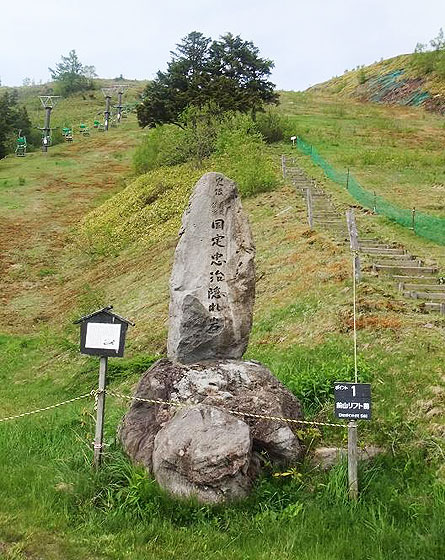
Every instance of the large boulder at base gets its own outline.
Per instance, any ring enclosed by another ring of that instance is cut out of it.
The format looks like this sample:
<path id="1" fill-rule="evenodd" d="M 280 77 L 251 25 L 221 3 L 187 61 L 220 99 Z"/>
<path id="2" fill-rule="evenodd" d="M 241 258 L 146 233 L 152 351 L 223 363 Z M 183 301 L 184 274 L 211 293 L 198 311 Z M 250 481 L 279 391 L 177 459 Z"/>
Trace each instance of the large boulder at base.
<path id="1" fill-rule="evenodd" d="M 163 359 L 154 364 L 142 377 L 135 392 L 135 397 L 146 399 L 155 399 L 192 405 L 203 404 L 225 410 L 260 415 L 278 416 L 302 420 L 301 406 L 295 396 L 280 383 L 267 368 L 256 362 L 247 362 L 232 360 L 184 365 Z M 175 415 L 177 408 L 167 405 L 155 405 L 134 399 L 128 412 L 125 416 L 120 431 L 120 436 L 124 449 L 133 461 L 144 465 L 149 471 L 153 471 L 153 451 L 157 434 Z M 273 462 L 284 464 L 296 463 L 303 456 L 303 448 L 297 436 L 298 424 L 291 424 L 279 421 L 243 416 L 240 417 L 249 427 L 254 451 L 266 451 Z"/>
<path id="2" fill-rule="evenodd" d="M 249 427 L 245 422 L 220 409 L 206 405 L 196 405 L 192 407 L 179 409 L 157 434 L 154 441 L 153 460 L 153 473 L 160 485 L 174 495 L 184 497 L 195 496 L 198 500 L 209 503 L 234 500 L 244 498 L 251 489 L 255 463 L 252 463 L 252 442 Z"/>
<path id="3" fill-rule="evenodd" d="M 193 363 L 206 360 L 235 359 L 241 358 L 247 346 L 251 326 L 255 289 L 254 246 L 247 217 L 243 211 L 235 183 L 220 173 L 211 172 L 205 174 L 196 184 L 188 206 L 183 216 L 179 242 L 176 249 L 170 283 L 169 328 L 167 350 L 169 359 L 183 363 Z"/>

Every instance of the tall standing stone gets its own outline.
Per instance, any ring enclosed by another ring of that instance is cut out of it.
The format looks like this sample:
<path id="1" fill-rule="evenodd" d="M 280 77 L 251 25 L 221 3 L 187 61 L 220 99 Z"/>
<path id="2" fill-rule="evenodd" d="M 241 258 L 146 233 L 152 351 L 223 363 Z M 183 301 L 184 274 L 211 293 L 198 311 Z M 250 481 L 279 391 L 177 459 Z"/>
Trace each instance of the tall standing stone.
<path id="1" fill-rule="evenodd" d="M 255 275 L 254 262 L 255 250 L 247 218 L 243 210 L 235 183 L 219 173 L 211 172 L 204 175 L 195 186 L 188 207 L 183 216 L 179 242 L 176 249 L 170 284 L 170 296 L 168 351 L 169 359 L 182 363 L 190 363 L 208 360 L 235 359 L 241 358 L 247 346 L 252 320 L 255 286 Z"/>

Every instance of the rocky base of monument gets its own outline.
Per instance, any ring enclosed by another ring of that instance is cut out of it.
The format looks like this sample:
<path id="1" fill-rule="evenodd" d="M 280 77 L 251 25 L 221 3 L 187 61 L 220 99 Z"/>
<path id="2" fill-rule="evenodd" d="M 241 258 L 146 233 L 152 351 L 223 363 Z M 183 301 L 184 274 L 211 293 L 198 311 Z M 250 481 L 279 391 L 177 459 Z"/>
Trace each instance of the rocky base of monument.
<path id="1" fill-rule="evenodd" d="M 281 464 L 294 464 L 302 458 L 304 449 L 296 434 L 299 425 L 233 414 L 239 412 L 264 416 L 275 416 L 302 419 L 301 407 L 297 399 L 274 376 L 267 368 L 257 362 L 230 360 L 182 365 L 168 360 L 160 360 L 142 376 L 134 397 L 184 403 L 188 406 L 155 405 L 134 400 L 120 427 L 120 438 L 126 452 L 134 462 L 145 466 L 155 477 L 161 486 L 174 495 L 185 497 L 195 495 L 200 501 L 212 503 L 240 499 L 248 494 L 261 469 L 259 457 L 261 452 L 266 452 L 270 462 Z"/>

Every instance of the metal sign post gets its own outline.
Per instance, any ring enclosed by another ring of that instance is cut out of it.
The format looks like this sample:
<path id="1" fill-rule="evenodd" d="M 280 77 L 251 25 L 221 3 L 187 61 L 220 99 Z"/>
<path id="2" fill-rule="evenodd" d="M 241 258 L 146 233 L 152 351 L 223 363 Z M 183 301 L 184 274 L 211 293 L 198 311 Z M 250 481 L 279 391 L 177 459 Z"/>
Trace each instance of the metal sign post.
<path id="1" fill-rule="evenodd" d="M 111 312 L 112 306 L 109 306 L 81 318 L 74 322 L 81 325 L 80 340 L 80 349 L 81 353 L 100 357 L 99 374 L 99 384 L 97 394 L 97 408 L 93 464 L 95 468 L 99 468 L 103 457 L 103 439 L 105 408 L 105 394 L 108 357 L 122 357 L 124 353 L 125 339 L 128 326 L 135 324 Z"/>
<path id="2" fill-rule="evenodd" d="M 96 424 L 94 444 L 94 451 L 93 464 L 95 468 L 99 468 L 102 460 L 103 446 L 103 432 L 105 409 L 105 396 L 106 378 L 108 362 L 108 358 L 106 356 L 100 357 L 99 376 L 99 383 L 97 397 L 97 407 Z"/>

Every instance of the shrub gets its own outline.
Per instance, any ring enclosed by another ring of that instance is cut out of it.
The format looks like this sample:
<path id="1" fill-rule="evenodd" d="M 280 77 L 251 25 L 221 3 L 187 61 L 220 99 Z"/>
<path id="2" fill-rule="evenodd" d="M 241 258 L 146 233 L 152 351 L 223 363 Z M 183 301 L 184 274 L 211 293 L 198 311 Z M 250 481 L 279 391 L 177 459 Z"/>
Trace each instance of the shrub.
<path id="1" fill-rule="evenodd" d="M 361 68 L 358 73 L 358 82 L 361 86 L 362 85 L 368 80 L 365 69 L 363 68 Z"/>
<path id="2" fill-rule="evenodd" d="M 246 115 L 233 115 L 225 121 L 218 135 L 216 142 L 214 161 L 217 167 L 215 169 L 224 173 L 236 182 L 242 196 L 250 196 L 273 189 L 279 183 L 272 159 L 266 151 L 261 134 L 257 132 L 253 120 Z"/>
<path id="3" fill-rule="evenodd" d="M 286 118 L 280 115 L 276 112 L 268 111 L 269 112 L 258 114 L 255 126 L 257 130 L 262 136 L 264 140 L 268 143 L 280 142 L 284 139 L 288 128 L 289 128 L 289 124 Z"/>
<path id="4" fill-rule="evenodd" d="M 186 136 L 185 131 L 174 125 L 164 125 L 150 130 L 136 150 L 133 158 L 133 162 L 135 170 L 138 174 L 146 173 L 159 167 L 164 166 L 178 165 L 187 161 L 190 155 L 187 149 Z"/>

